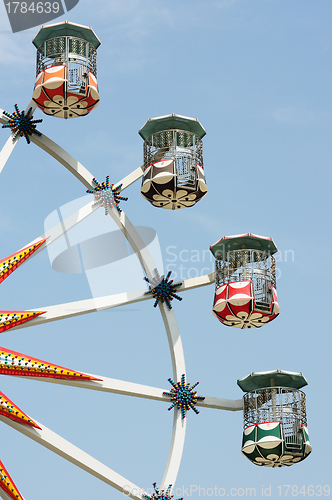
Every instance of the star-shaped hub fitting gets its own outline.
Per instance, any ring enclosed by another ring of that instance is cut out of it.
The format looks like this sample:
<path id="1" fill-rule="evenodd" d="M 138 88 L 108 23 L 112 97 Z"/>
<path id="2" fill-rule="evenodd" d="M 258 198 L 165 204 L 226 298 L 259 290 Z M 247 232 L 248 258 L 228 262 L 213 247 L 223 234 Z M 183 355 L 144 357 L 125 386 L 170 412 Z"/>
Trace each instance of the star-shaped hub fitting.
<path id="1" fill-rule="evenodd" d="M 168 380 L 171 384 L 173 386 L 170 392 L 163 392 L 163 395 L 171 397 L 172 405 L 167 409 L 170 410 L 176 406 L 182 412 L 182 418 L 186 418 L 186 412 L 192 409 L 197 415 L 199 412 L 195 406 L 198 401 L 203 401 L 206 397 L 197 396 L 197 391 L 193 390 L 200 382 L 196 382 L 191 388 L 189 383 L 186 384 L 185 378 L 185 374 L 183 374 L 180 382 L 176 383 L 170 378 Z"/>
<path id="2" fill-rule="evenodd" d="M 30 107 L 26 115 L 24 111 L 20 111 L 17 104 L 14 104 L 16 111 L 12 114 L 8 113 L 5 111 L 2 113 L 9 118 L 9 122 L 3 125 L 2 124 L 2 128 L 10 128 L 14 134 L 13 141 L 18 137 L 22 137 L 24 136 L 28 144 L 30 144 L 30 136 L 33 134 L 40 136 L 43 134 L 36 130 L 36 123 L 39 123 L 43 121 L 43 119 L 33 120 L 32 112 L 32 108 Z"/>
<path id="3" fill-rule="evenodd" d="M 157 269 L 154 270 L 156 276 L 150 280 L 144 276 L 145 281 L 149 282 L 149 289 L 145 294 L 150 294 L 156 299 L 153 307 L 157 307 L 158 302 L 164 303 L 165 301 L 169 310 L 172 309 L 171 302 L 174 298 L 180 301 L 183 299 L 176 294 L 178 287 L 182 286 L 182 282 L 177 283 L 173 283 L 173 280 L 169 281 L 170 276 L 172 271 L 169 271 L 165 279 L 164 275 L 160 276 Z"/>
<path id="4" fill-rule="evenodd" d="M 110 212 L 112 208 L 116 208 L 119 213 L 123 210 L 119 207 L 120 201 L 127 201 L 128 198 L 120 196 L 122 185 L 122 183 L 114 187 L 114 183 L 110 185 L 109 180 L 109 176 L 106 176 L 106 182 L 101 183 L 94 177 L 92 181 L 95 186 L 93 190 L 87 190 L 87 193 L 94 194 L 95 200 L 94 206 L 100 203 L 105 209 L 105 216 Z"/>
<path id="5" fill-rule="evenodd" d="M 169 485 L 167 489 L 165 490 L 160 490 L 156 485 L 156 483 L 152 483 L 155 491 L 152 495 L 152 496 L 144 494 L 143 497 L 144 498 L 148 500 L 170 500 L 175 497 L 173 496 L 175 495 L 171 495 L 171 491 L 172 485 Z M 183 500 L 183 498 L 180 498 L 176 500 Z"/>

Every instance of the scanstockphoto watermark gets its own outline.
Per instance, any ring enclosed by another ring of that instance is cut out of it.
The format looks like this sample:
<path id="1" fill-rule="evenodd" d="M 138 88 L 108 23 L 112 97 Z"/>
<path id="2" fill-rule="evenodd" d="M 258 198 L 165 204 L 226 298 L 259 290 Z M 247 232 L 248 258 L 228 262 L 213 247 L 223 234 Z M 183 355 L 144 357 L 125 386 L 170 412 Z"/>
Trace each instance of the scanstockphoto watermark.
<path id="1" fill-rule="evenodd" d="M 13 33 L 15 33 L 44 24 L 57 18 L 58 17 L 71 10 L 79 3 L 79 0 L 60 0 L 50 1 L 44 0 L 30 1 L 20 1 L 4 0 L 5 7 L 11 27 Z"/>
<path id="2" fill-rule="evenodd" d="M 258 495 L 255 487 L 237 488 L 224 488 L 216 485 L 213 487 L 203 487 L 199 485 L 191 485 L 187 486 L 177 487 L 171 490 L 171 494 L 176 498 L 195 497 L 193 498 L 202 497 L 222 497 L 231 496 L 235 497 L 239 496 L 254 497 Z M 145 490 L 137 488 L 130 488 L 130 486 L 124 486 L 123 494 L 126 496 L 133 495 L 144 497 L 143 495 L 153 496 L 154 489 L 149 488 Z"/>
<path id="3" fill-rule="evenodd" d="M 203 487 L 196 485 L 177 487 L 171 490 L 171 494 L 176 498 L 187 498 L 208 497 L 212 498 L 229 497 L 271 497 L 286 497 L 305 496 L 314 497 L 319 496 L 328 497 L 331 493 L 331 489 L 329 485 L 309 485 L 297 484 L 289 485 L 262 485 L 259 487 L 235 487 L 225 488 L 216 485 L 212 487 Z M 124 486 L 123 495 L 128 496 L 130 495 L 145 498 L 143 495 L 153 496 L 153 489 L 144 490 L 139 488 L 132 488 L 129 486 Z"/>
<path id="4" fill-rule="evenodd" d="M 193 278 L 211 273 L 211 272 L 215 271 L 215 258 L 210 250 L 205 249 L 201 250 L 195 249 L 188 249 L 180 248 L 174 245 L 171 245 L 166 248 L 164 261 L 166 273 L 172 271 L 172 280 L 180 279 L 180 280 Z M 282 272 L 279 263 L 285 264 L 294 263 L 295 259 L 295 255 L 294 250 L 291 249 L 287 250 L 279 250 L 274 256 L 276 264 L 276 278 L 277 280 L 281 278 Z"/>

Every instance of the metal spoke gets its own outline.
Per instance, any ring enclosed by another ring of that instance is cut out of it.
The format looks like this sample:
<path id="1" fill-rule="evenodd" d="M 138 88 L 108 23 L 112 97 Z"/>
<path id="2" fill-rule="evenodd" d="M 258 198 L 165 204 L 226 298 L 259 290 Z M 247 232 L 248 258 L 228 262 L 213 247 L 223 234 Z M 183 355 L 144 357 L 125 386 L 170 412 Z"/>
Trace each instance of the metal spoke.
<path id="1" fill-rule="evenodd" d="M 93 312 L 99 311 L 150 299 L 150 295 L 145 295 L 145 290 L 142 291 L 126 292 L 107 296 L 66 303 L 62 304 L 37 308 L 33 311 L 46 311 L 42 315 L 32 319 L 28 322 L 17 326 L 16 329 L 37 325 L 72 317 Z"/>
<path id="2" fill-rule="evenodd" d="M 37 429 L 14 421 L 4 416 L 0 415 L 0 420 L 13 428 L 77 466 L 123 493 L 127 496 L 135 500 L 141 500 L 140 488 L 102 463 L 92 457 L 74 445 L 49 429 L 42 424 L 36 422 L 40 429 Z"/>
<path id="3" fill-rule="evenodd" d="M 0 173 L 1 173 L 16 145 L 18 143 L 19 137 L 14 141 L 14 133 L 12 132 L 10 136 L 6 142 L 0 153 Z M 31 100 L 25 110 L 26 114 L 31 107 L 30 117 L 32 116 L 36 108 L 35 102 Z M 3 111 L 0 107 L 0 123 L 5 125 L 8 121 L 8 119 L 3 113 L 4 109 Z"/>
<path id="4" fill-rule="evenodd" d="M 21 378 L 57 384 L 82 388 L 92 390 L 148 399 L 169 403 L 170 399 L 164 396 L 165 389 L 158 388 L 121 380 L 111 378 L 89 373 L 84 374 L 100 380 L 72 379 L 61 379 L 49 377 L 31 377 L 27 374 L 21 376 Z M 205 396 L 205 400 L 196 402 L 196 406 L 207 408 L 217 409 L 229 411 L 238 411 L 243 409 L 243 399 L 234 400 Z"/>

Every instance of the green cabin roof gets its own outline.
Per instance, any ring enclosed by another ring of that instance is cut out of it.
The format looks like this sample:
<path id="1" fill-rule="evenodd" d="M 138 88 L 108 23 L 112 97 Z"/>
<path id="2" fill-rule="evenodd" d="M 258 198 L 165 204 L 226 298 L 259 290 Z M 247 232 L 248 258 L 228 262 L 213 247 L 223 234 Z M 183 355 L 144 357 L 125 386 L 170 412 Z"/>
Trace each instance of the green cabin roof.
<path id="1" fill-rule="evenodd" d="M 57 37 L 66 36 L 70 36 L 83 39 L 93 45 L 96 50 L 99 47 L 101 43 L 99 39 L 91 28 L 89 27 L 73 23 L 66 21 L 60 23 L 49 25 L 42 26 L 32 42 L 37 49 L 42 43 L 43 43 L 47 40 Z"/>
<path id="2" fill-rule="evenodd" d="M 299 389 L 306 385 L 307 385 L 307 381 L 303 375 L 302 372 L 298 373 L 285 371 L 277 369 L 279 370 L 263 372 L 252 372 L 247 376 L 237 381 L 238 386 L 242 389 L 243 392 L 249 392 L 254 390 L 259 389 L 274 387 L 287 387 L 295 389 Z"/>
<path id="3" fill-rule="evenodd" d="M 209 247 L 214 256 L 217 258 L 223 255 L 229 251 L 245 249 L 248 249 L 264 251 L 272 255 L 278 251 L 278 250 L 272 238 L 255 235 L 251 233 L 247 233 L 245 234 L 223 237 L 214 244 Z"/>
<path id="4" fill-rule="evenodd" d="M 202 139 L 206 134 L 205 130 L 200 123 L 198 119 L 183 116 L 175 114 L 166 115 L 154 118 L 149 118 L 145 124 L 139 131 L 139 135 L 145 140 L 153 134 L 159 132 L 166 130 L 173 129 L 177 129 L 191 132 L 195 134 Z"/>

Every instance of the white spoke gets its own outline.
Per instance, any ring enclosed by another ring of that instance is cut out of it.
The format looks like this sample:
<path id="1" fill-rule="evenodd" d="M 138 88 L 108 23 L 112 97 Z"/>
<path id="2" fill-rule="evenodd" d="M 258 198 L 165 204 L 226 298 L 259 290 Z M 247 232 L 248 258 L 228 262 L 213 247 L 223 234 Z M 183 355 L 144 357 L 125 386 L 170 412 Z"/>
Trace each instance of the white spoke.
<path id="1" fill-rule="evenodd" d="M 179 292 L 196 288 L 209 285 L 215 283 L 215 274 L 213 271 L 212 273 L 189 279 L 184 280 L 181 286 L 176 290 Z"/>
<path id="2" fill-rule="evenodd" d="M 92 180 L 94 176 L 79 162 L 56 143 L 50 139 L 46 135 L 38 136 L 34 134 L 30 137 L 31 142 L 32 142 L 38 146 L 50 155 L 69 170 L 74 176 L 88 188 L 93 188 Z"/>
<path id="3" fill-rule="evenodd" d="M 47 382 L 63 385 L 72 386 L 81 388 L 130 396 L 166 402 L 166 403 L 170 403 L 170 399 L 162 395 L 165 389 L 153 387 L 111 378 L 85 373 L 84 374 L 102 380 L 87 380 L 82 378 L 76 379 L 57 379 L 50 377 L 35 377 L 27 375 L 20 377 L 23 378 L 27 378 L 38 381 Z"/>
<path id="4" fill-rule="evenodd" d="M 92 181 L 94 177 L 84 166 L 68 153 L 56 143 L 50 139 L 46 135 L 38 136 L 33 134 L 30 138 L 30 140 L 58 161 L 86 187 L 90 189 L 94 189 L 94 185 Z M 143 174 L 143 166 L 138 168 L 117 184 L 123 183 L 123 190 L 144 175 Z"/>
<path id="5" fill-rule="evenodd" d="M 38 248 L 31 256 L 30 258 L 34 257 L 41 251 L 62 236 L 71 229 L 97 210 L 99 207 L 90 202 L 75 213 L 65 219 L 42 235 L 36 238 L 31 242 L 27 245 L 25 245 L 22 249 L 32 245 L 43 239 L 47 238 L 46 239 L 45 243 Z"/>
<path id="6" fill-rule="evenodd" d="M 138 168 L 124 178 L 116 184 L 114 185 L 122 184 L 122 186 L 121 191 L 122 191 L 129 186 L 139 179 L 143 176 L 143 172 L 144 166 L 143 164 L 142 166 Z"/>
<path id="7" fill-rule="evenodd" d="M 0 415 L 0 420 L 33 440 L 57 454 L 94 476 L 135 500 L 141 500 L 142 498 L 140 493 L 141 489 L 108 467 L 92 457 L 74 445 L 41 424 L 34 420 L 34 422 L 42 429 L 37 429 L 14 421 L 7 417 Z"/>
<path id="8" fill-rule="evenodd" d="M 234 400 L 212 397 L 204 397 L 206 398 L 202 401 L 198 401 L 195 406 L 198 406 L 208 408 L 225 410 L 230 411 L 238 411 L 243 409 L 243 401 L 242 399 Z"/>
<path id="9" fill-rule="evenodd" d="M 12 133 L 8 139 L 5 144 L 0 153 L 0 173 L 1 173 L 7 161 L 15 147 L 19 139 L 19 137 L 14 141 L 14 133 Z M 7 117 L 3 114 L 3 110 L 0 108 L 0 123 L 5 125 L 9 121 Z M 25 110 L 25 113 L 27 113 L 31 106 L 32 109 L 31 112 L 31 116 L 32 116 L 36 108 L 35 102 L 31 101 L 30 102 Z"/>
<path id="10" fill-rule="evenodd" d="M 31 108 L 30 116 L 34 116 L 33 115 L 37 107 L 34 101 L 32 99 L 27 106 L 25 110 L 25 114 L 27 113 L 30 108 Z"/>
<path id="11" fill-rule="evenodd" d="M 14 138 L 14 133 L 11 133 L 10 137 L 8 139 L 2 149 L 0 153 L 0 173 L 1 173 L 7 161 L 15 147 L 18 141 L 18 137 L 15 141 Z M 0 119 L 1 124 L 2 123 L 6 123 L 6 122 Z M 0 112 L 2 111 L 1 109 Z"/>
<path id="12" fill-rule="evenodd" d="M 92 374 L 84 372 L 84 374 L 100 380 L 87 380 L 82 378 L 76 379 L 58 379 L 50 377 L 36 377 L 28 375 L 14 375 L 22 378 L 39 381 L 94 390 L 148 399 L 165 402 L 170 404 L 170 398 L 163 395 L 164 392 L 170 392 L 164 389 L 106 377 L 100 375 Z M 234 400 L 212 397 L 207 396 L 203 401 L 198 401 L 195 405 L 200 407 L 217 409 L 229 411 L 238 411 L 243 409 L 243 403 L 242 399 Z"/>
<path id="13" fill-rule="evenodd" d="M 126 292 L 118 294 L 84 300 L 62 304 L 37 308 L 30 311 L 46 311 L 45 313 L 24 323 L 15 327 L 15 329 L 28 327 L 72 317 L 93 312 L 99 311 L 133 303 L 151 299 L 151 295 L 145 295 L 145 291 L 140 291 Z"/>

